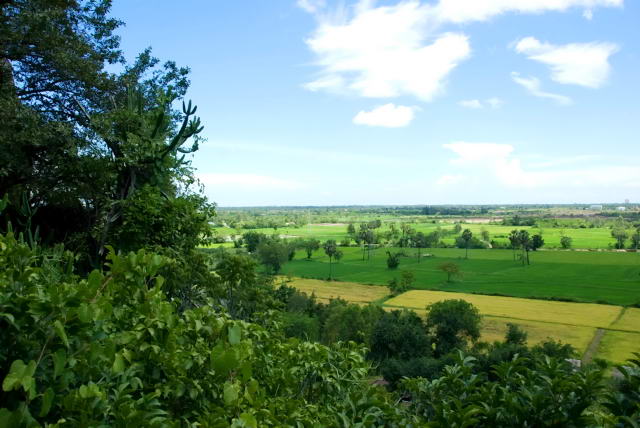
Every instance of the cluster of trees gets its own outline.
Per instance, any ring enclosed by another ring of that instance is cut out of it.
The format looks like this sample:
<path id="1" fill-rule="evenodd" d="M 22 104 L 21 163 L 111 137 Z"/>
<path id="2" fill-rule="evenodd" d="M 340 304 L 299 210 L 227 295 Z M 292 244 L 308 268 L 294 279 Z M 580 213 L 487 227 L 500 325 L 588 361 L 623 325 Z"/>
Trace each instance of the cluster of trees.
<path id="1" fill-rule="evenodd" d="M 521 252 L 519 257 L 523 264 L 530 264 L 529 251 L 535 251 L 544 245 L 544 240 L 540 234 L 530 235 L 528 231 L 524 230 L 513 230 L 508 237 L 512 248 L 514 252 L 514 261 L 516 258 L 516 250 L 520 248 Z"/>

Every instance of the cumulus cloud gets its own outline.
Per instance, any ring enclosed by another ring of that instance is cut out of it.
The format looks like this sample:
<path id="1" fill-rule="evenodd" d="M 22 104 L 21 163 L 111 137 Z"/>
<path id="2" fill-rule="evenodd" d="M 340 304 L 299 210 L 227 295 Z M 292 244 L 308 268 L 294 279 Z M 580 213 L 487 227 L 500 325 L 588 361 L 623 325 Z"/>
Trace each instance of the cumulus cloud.
<path id="1" fill-rule="evenodd" d="M 535 168 L 531 166 L 525 166 L 520 158 L 514 155 L 515 149 L 511 144 L 461 142 L 449 143 L 442 146 L 458 155 L 449 163 L 457 168 L 463 167 L 467 170 L 473 170 L 478 177 L 483 171 L 494 177 L 505 187 L 518 189 L 549 188 L 588 188 L 599 187 L 604 188 L 615 187 L 640 188 L 640 170 L 632 166 L 622 165 L 600 165 L 587 168 L 568 168 L 568 163 L 556 164 L 551 159 L 547 165 L 556 168 Z M 446 175 L 439 180 L 447 181 Z"/>
<path id="2" fill-rule="evenodd" d="M 590 21 L 593 19 L 593 14 L 592 10 L 588 9 L 586 9 L 585 11 L 584 9 L 583 16 L 584 18 Z"/>
<path id="3" fill-rule="evenodd" d="M 317 56 L 317 63 L 321 68 L 318 78 L 307 84 L 306 88 L 314 90 L 322 89 L 349 92 L 365 97 L 383 98 L 410 95 L 428 101 L 442 91 L 450 72 L 471 54 L 467 36 L 457 33 L 445 33 L 434 36 L 432 32 L 435 24 L 430 8 L 417 1 L 405 1 L 393 6 L 374 7 L 373 2 L 363 1 L 358 4 L 353 16 L 347 19 L 323 18 L 314 33 L 306 42 L 308 46 Z"/>
<path id="4" fill-rule="evenodd" d="M 304 184 L 297 181 L 283 179 L 275 177 L 248 173 L 200 173 L 198 178 L 205 186 L 209 191 L 222 186 L 240 189 L 261 190 L 297 190 L 305 187 Z"/>
<path id="5" fill-rule="evenodd" d="M 497 97 L 493 97 L 487 99 L 483 101 L 477 99 L 465 100 L 461 100 L 458 104 L 463 107 L 473 109 L 479 109 L 483 108 L 487 106 L 494 109 L 501 107 L 504 103 L 504 101 Z"/>
<path id="6" fill-rule="evenodd" d="M 561 105 L 569 105 L 573 103 L 572 99 L 566 96 L 558 94 L 542 91 L 541 84 L 539 79 L 533 76 L 527 77 L 522 77 L 518 72 L 512 72 L 511 74 L 513 81 L 525 88 L 531 94 L 537 97 L 544 98 L 552 99 L 557 103 Z"/>
<path id="7" fill-rule="evenodd" d="M 515 50 L 519 53 L 525 54 L 529 59 L 540 62 L 549 66 L 551 70 L 551 78 L 558 83 L 579 85 L 592 88 L 601 87 L 608 79 L 611 69 L 609 62 L 609 57 L 619 50 L 618 45 L 611 43 L 598 42 L 584 43 L 573 43 L 562 45 L 555 45 L 548 43 L 543 43 L 533 37 L 527 37 L 520 40 L 515 46 Z"/>
<path id="8" fill-rule="evenodd" d="M 391 5 L 378 5 L 375 0 L 360 0 L 352 7 L 341 6 L 332 12 L 326 6 L 326 0 L 297 0 L 298 6 L 315 15 L 319 25 L 305 43 L 316 56 L 315 64 L 320 67 L 317 77 L 303 86 L 308 90 L 355 94 L 363 97 L 388 98 L 406 95 L 413 96 L 425 101 L 430 101 L 443 92 L 450 73 L 472 54 L 468 37 L 464 34 L 441 32 L 445 25 L 487 20 L 495 16 L 507 13 L 533 13 L 538 14 L 550 11 L 562 12 L 572 8 L 582 8 L 589 11 L 598 7 L 621 7 L 624 0 L 443 0 L 433 3 L 416 0 L 401 0 Z M 566 68 L 559 65 L 559 69 L 553 73 L 561 79 L 566 79 Z M 544 61 L 556 61 L 552 57 Z"/>
<path id="9" fill-rule="evenodd" d="M 414 118 L 415 108 L 406 106 L 399 105 L 397 106 L 391 103 L 377 107 L 370 111 L 360 111 L 353 119 L 354 124 L 371 126 L 390 127 L 394 128 L 407 126 Z"/>

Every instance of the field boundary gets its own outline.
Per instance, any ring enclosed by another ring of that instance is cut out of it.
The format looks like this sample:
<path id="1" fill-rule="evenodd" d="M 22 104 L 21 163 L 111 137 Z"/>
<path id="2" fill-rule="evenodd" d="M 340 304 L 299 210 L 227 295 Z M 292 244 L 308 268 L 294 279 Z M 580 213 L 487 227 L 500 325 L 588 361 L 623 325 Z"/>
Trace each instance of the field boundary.
<path id="1" fill-rule="evenodd" d="M 592 340 L 587 347 L 585 351 L 581 360 L 582 364 L 586 364 L 590 363 L 593 358 L 593 356 L 597 354 L 598 350 L 599 350 L 600 344 L 607 331 L 607 330 L 600 328 L 599 327 L 596 331 Z"/>

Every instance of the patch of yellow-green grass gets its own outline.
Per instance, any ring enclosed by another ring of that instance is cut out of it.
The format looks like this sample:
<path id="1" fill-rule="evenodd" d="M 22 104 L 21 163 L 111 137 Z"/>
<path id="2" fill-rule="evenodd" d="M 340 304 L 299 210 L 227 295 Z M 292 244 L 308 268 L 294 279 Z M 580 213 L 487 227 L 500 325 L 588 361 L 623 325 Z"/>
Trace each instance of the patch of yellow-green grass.
<path id="1" fill-rule="evenodd" d="M 581 355 L 584 352 L 595 334 L 596 329 L 592 327 L 580 326 L 533 321 L 527 321 L 497 317 L 484 316 L 482 322 L 481 340 L 489 342 L 498 341 L 503 341 L 507 331 L 507 323 L 517 324 L 522 329 L 527 332 L 527 342 L 529 346 L 551 339 L 572 345 Z"/>
<path id="2" fill-rule="evenodd" d="M 450 299 L 462 299 L 476 306 L 481 314 L 491 316 L 533 321 L 537 321 L 582 326 L 608 328 L 617 317 L 622 308 L 618 306 L 593 304 L 550 301 L 507 297 L 445 292 L 439 291 L 411 290 L 387 301 L 385 305 L 421 309 L 428 305 L 440 301 Z"/>
<path id="3" fill-rule="evenodd" d="M 596 354 L 596 358 L 601 358 L 609 361 L 614 364 L 620 364 L 633 357 L 633 352 L 640 353 L 640 333 L 613 331 L 609 330 L 605 334 L 601 341 Z"/>
<path id="4" fill-rule="evenodd" d="M 504 341 L 507 330 L 507 324 L 512 323 L 517 325 L 527 333 L 527 345 L 532 346 L 550 339 L 571 345 L 582 355 L 591 341 L 596 331 L 594 327 L 572 325 L 498 317 L 483 315 L 482 320 L 481 336 L 480 340 L 491 343 L 497 341 Z M 422 317 L 426 316 L 426 309 L 411 309 Z M 399 309 L 395 307 L 383 306 L 384 309 L 389 311 Z"/>
<path id="5" fill-rule="evenodd" d="M 611 329 L 623 330 L 640 333 L 640 309 L 636 308 L 627 308 L 623 314 L 621 318 L 611 325 Z"/>
<path id="6" fill-rule="evenodd" d="M 349 302 L 356 303 L 367 303 L 382 299 L 389 295 L 390 292 L 388 288 L 383 286 L 371 286 L 354 283 L 333 281 L 326 281 L 310 279 L 294 278 L 288 285 L 292 286 L 310 295 L 313 293 L 320 300 L 326 301 L 335 298 L 341 298 Z"/>

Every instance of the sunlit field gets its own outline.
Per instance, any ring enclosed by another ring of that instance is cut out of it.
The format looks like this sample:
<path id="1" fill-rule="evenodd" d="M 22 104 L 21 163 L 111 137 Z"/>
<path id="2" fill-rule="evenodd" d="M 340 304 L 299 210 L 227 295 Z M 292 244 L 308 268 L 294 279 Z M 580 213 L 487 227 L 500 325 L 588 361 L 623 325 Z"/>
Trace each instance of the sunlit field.
<path id="1" fill-rule="evenodd" d="M 419 290 L 412 290 L 384 302 L 389 306 L 405 307 L 415 309 L 422 309 L 433 303 L 447 299 L 458 298 L 463 299 L 477 307 L 481 314 L 490 316 L 531 321 L 540 321 L 579 326 L 607 328 L 611 325 L 623 308 L 619 306 L 578 303 L 573 303 L 483 295 Z"/>
<path id="2" fill-rule="evenodd" d="M 370 259 L 359 247 L 342 248 L 345 257 L 333 265 L 333 278 L 342 281 L 379 285 L 386 285 L 392 278 L 399 277 L 401 271 L 408 270 L 414 273 L 415 281 L 412 288 L 499 295 L 529 298 L 552 298 L 576 301 L 628 305 L 640 302 L 640 254 L 632 253 L 564 251 L 539 251 L 530 253 L 531 265 L 523 266 L 518 260 L 514 260 L 514 252 L 510 250 L 469 250 L 469 259 L 464 259 L 465 251 L 460 249 L 423 249 L 421 259 L 417 259 L 417 249 L 383 248 L 372 251 Z M 295 259 L 283 266 L 283 273 L 301 277 L 324 279 L 329 277 L 329 261 L 322 250 L 317 250 L 311 260 L 304 259 L 303 251 L 298 251 Z M 460 266 L 462 276 L 448 283 L 446 274 L 437 268 L 444 262 L 454 262 Z M 406 257 L 401 257 L 399 269 L 388 269 L 386 251 L 406 253 Z"/>
<path id="3" fill-rule="evenodd" d="M 352 303 L 369 303 L 384 298 L 389 295 L 389 288 L 382 286 L 370 286 L 356 283 L 338 282 L 329 282 L 318 280 L 297 278 L 287 284 L 309 295 L 313 294 L 321 301 L 326 301 L 336 298 L 340 298 Z"/>

